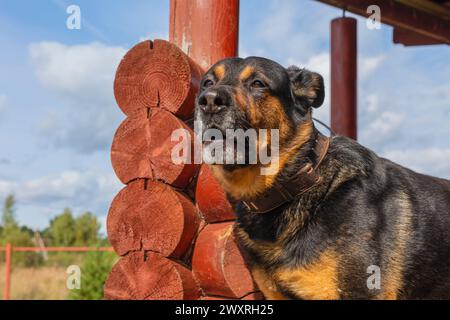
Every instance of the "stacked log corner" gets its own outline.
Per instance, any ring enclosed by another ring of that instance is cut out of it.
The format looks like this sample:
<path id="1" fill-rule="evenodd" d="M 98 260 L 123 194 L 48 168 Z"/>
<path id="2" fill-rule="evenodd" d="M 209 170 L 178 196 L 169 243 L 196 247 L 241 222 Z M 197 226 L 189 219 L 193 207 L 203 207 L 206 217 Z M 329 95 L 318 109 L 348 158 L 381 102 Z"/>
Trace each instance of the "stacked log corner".
<path id="1" fill-rule="evenodd" d="M 171 158 L 171 151 L 175 143 L 171 141 L 171 133 L 177 129 L 184 129 L 193 134 L 186 121 L 192 119 L 195 99 L 203 70 L 175 45 L 163 40 L 141 42 L 128 51 L 118 67 L 114 84 L 114 90 L 117 103 L 127 117 L 117 130 L 112 143 L 111 160 L 116 175 L 125 186 L 112 201 L 107 221 L 108 237 L 115 251 L 121 257 L 112 270 L 105 284 L 104 293 L 106 299 L 200 299 L 204 300 L 245 299 L 261 299 L 234 238 L 233 228 L 234 212 L 224 192 L 206 165 L 186 164 L 175 164 Z"/>
<path id="2" fill-rule="evenodd" d="M 107 221 L 108 237 L 114 249 L 121 257 L 112 270 L 105 284 L 104 294 L 106 299 L 199 299 L 201 291 L 190 268 L 190 253 L 202 219 L 195 205 L 188 195 L 194 178 L 200 167 L 194 164 L 175 164 L 171 158 L 171 151 L 175 143 L 171 141 L 171 133 L 178 129 L 191 130 L 183 121 L 192 117 L 195 97 L 201 76 L 201 70 L 193 61 L 174 45 L 162 40 L 141 42 L 128 51 L 122 60 L 117 70 L 114 84 L 114 91 L 117 103 L 127 117 L 117 130 L 112 143 L 111 158 L 113 168 L 120 181 L 126 185 L 116 196 L 111 205 Z"/>

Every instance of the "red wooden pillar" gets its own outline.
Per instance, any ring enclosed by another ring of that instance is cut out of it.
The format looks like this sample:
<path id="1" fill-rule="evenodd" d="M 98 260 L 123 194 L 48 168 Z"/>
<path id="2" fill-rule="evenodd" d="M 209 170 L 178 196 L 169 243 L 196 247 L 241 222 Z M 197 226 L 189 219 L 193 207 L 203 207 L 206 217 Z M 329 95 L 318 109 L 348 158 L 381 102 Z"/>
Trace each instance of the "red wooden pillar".
<path id="1" fill-rule="evenodd" d="M 3 300 L 9 300 L 10 298 L 10 293 L 11 273 L 11 267 L 12 249 L 12 245 L 9 243 L 6 244 L 5 253 L 5 280 L 3 296 Z"/>
<path id="2" fill-rule="evenodd" d="M 331 127 L 337 134 L 346 136 L 356 140 L 357 138 L 357 28 L 356 19 L 345 17 L 332 20 L 331 25 Z"/>
<path id="3" fill-rule="evenodd" d="M 238 56 L 239 12 L 240 0 L 170 0 L 170 15 L 169 40 L 180 48 L 205 71 L 217 61 L 225 58 Z M 233 220 L 234 216 L 233 210 L 227 199 L 224 191 L 215 179 L 207 165 L 203 165 L 198 177 L 196 191 L 196 202 L 207 223 Z"/>
<path id="4" fill-rule="evenodd" d="M 239 7 L 239 0 L 171 0 L 170 5 L 170 19 L 169 40 L 177 45 L 204 69 L 206 69 L 219 60 L 229 57 L 238 56 Z"/>

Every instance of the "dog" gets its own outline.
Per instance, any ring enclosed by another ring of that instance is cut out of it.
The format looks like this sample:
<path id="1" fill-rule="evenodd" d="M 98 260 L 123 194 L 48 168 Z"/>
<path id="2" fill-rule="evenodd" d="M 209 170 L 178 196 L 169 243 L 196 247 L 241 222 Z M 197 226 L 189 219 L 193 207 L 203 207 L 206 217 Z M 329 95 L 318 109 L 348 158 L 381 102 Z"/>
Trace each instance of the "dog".
<path id="1" fill-rule="evenodd" d="M 327 138 L 317 130 L 312 119 L 312 110 L 321 106 L 324 100 L 324 79 L 317 73 L 293 66 L 286 68 L 271 60 L 259 57 L 229 58 L 218 62 L 204 75 L 196 101 L 195 120 L 201 122 L 203 130 L 214 128 L 226 134 L 227 129 L 277 129 L 279 133 L 279 158 L 274 174 L 262 175 L 259 169 L 272 164 L 210 164 L 213 174 L 223 187 L 235 207 L 237 216 L 235 236 L 248 261 L 255 282 L 267 299 L 450 299 L 450 181 L 417 173 L 383 158 L 349 138 L 336 135 Z"/>

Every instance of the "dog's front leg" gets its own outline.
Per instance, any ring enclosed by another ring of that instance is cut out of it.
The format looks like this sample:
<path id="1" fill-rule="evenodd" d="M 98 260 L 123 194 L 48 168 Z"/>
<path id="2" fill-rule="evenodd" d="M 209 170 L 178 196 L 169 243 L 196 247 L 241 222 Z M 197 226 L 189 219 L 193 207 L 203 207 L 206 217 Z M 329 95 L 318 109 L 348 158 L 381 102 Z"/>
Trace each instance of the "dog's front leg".
<path id="1" fill-rule="evenodd" d="M 282 294 L 277 288 L 275 284 L 269 274 L 262 269 L 258 267 L 254 267 L 252 270 L 252 275 L 255 282 L 267 300 L 289 300 L 289 298 Z"/>

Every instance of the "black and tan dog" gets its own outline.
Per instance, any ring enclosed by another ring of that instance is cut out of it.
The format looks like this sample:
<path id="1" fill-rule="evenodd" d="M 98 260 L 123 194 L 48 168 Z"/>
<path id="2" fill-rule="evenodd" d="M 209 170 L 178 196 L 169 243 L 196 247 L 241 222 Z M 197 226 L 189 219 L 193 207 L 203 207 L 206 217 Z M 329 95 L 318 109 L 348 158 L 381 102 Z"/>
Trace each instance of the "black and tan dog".
<path id="1" fill-rule="evenodd" d="M 280 134 L 280 157 L 276 174 L 261 176 L 259 164 L 223 165 L 212 165 L 213 172 L 237 206 L 237 222 L 236 233 L 240 244 L 248 255 L 255 281 L 268 299 L 419 299 L 450 298 L 450 181 L 419 174 L 378 156 L 353 140 L 341 136 L 325 137 L 313 126 L 311 111 L 323 103 L 324 87 L 322 78 L 319 74 L 295 67 L 286 69 L 273 61 L 262 58 L 252 57 L 246 59 L 234 58 L 220 61 L 205 74 L 197 100 L 196 119 L 202 122 L 204 129 L 215 128 L 224 132 L 228 129 L 269 128 L 278 129 Z M 369 278 L 378 271 L 381 282 L 377 285 Z"/>

